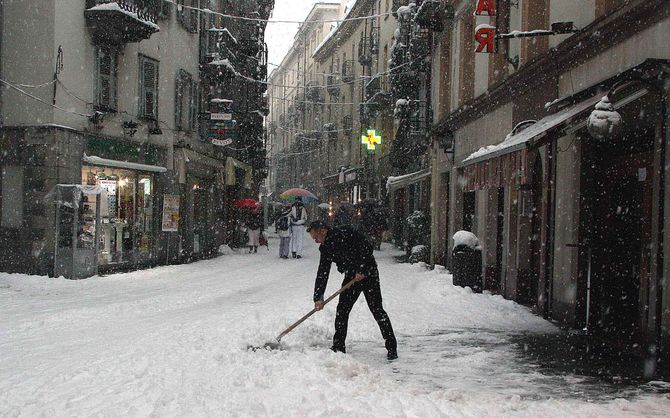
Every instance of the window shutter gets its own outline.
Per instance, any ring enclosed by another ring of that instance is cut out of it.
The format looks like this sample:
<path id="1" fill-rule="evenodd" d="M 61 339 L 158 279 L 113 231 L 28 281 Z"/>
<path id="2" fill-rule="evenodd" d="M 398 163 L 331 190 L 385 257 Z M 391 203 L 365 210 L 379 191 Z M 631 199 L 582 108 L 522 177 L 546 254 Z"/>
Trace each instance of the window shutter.
<path id="1" fill-rule="evenodd" d="M 189 109 L 189 127 L 192 131 L 197 129 L 198 119 L 199 97 L 199 86 L 197 81 L 192 81 L 191 86 L 191 97 Z"/>
<path id="2" fill-rule="evenodd" d="M 142 93 L 140 99 L 140 116 L 153 119 L 157 118 L 157 109 L 158 91 L 157 87 L 158 83 L 158 63 L 155 61 L 145 57 L 142 61 L 142 68 L 141 81 Z"/>
<path id="3" fill-rule="evenodd" d="M 189 17 L 189 28 L 190 32 L 195 33 L 199 32 L 198 31 L 198 27 L 199 21 L 198 10 L 195 9 L 199 8 L 198 1 L 199 0 L 191 0 L 191 6 L 195 8 L 194 9 L 190 9 L 189 12 L 190 12 Z"/>
<path id="4" fill-rule="evenodd" d="M 101 108 L 106 109 L 116 109 L 116 73 L 116 51 L 110 48 L 97 48 L 96 73 L 97 81 L 96 86 L 97 90 L 96 95 L 96 105 Z"/>
<path id="5" fill-rule="evenodd" d="M 181 121 L 182 108 L 181 106 L 182 102 L 183 90 L 183 85 L 181 77 L 181 70 L 176 77 L 175 94 L 175 126 L 178 130 L 182 128 Z"/>

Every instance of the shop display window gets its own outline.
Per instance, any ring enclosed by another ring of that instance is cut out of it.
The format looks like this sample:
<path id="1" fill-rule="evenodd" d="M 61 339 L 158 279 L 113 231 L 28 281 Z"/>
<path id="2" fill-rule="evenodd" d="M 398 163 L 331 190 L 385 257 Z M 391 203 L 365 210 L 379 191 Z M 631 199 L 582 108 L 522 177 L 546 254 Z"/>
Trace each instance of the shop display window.
<path id="1" fill-rule="evenodd" d="M 106 264 L 128 262 L 139 257 L 146 257 L 150 255 L 153 227 L 153 193 L 154 181 L 152 175 L 143 174 L 130 170 L 109 167 L 85 166 L 82 170 L 82 184 L 102 186 L 104 192 L 100 195 L 101 203 L 100 207 L 101 215 L 101 234 L 99 244 L 99 260 L 101 264 Z"/>

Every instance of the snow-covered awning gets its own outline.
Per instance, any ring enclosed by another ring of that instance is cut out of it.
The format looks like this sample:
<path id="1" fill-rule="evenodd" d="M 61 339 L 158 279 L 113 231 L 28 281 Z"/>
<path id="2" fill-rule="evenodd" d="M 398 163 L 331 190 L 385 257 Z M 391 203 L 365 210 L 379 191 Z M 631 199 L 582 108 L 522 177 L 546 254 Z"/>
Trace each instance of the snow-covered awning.
<path id="1" fill-rule="evenodd" d="M 531 125 L 527 128 L 513 135 L 509 135 L 499 144 L 483 147 L 471 154 L 463 160 L 462 166 L 467 166 L 513 152 L 525 149 L 531 141 L 539 139 L 546 135 L 548 131 L 565 125 L 569 123 L 577 117 L 583 115 L 584 122 L 579 124 L 584 125 L 586 118 L 585 113 L 592 111 L 594 107 L 602 98 L 602 94 L 598 94 L 571 106 L 568 106 L 555 113 L 546 116 L 537 122 Z M 618 109 L 633 101 L 638 99 L 643 96 L 648 92 L 646 89 L 641 89 L 618 101 L 613 105 L 614 109 Z"/>
<path id="2" fill-rule="evenodd" d="M 576 116 L 589 110 L 600 100 L 600 95 L 590 98 L 572 106 L 565 108 L 560 111 L 545 117 L 521 131 L 513 135 L 509 135 L 500 143 L 483 147 L 471 154 L 463 160 L 463 166 L 469 165 L 526 148 L 529 141 L 545 135 L 549 130 L 563 124 Z"/>
<path id="3" fill-rule="evenodd" d="M 426 169 L 418 171 L 412 173 L 400 176 L 388 177 L 386 186 L 389 193 L 395 190 L 409 185 L 417 182 L 431 175 L 429 169 Z"/>
<path id="4" fill-rule="evenodd" d="M 82 161 L 90 165 L 112 167 L 128 169 L 132 170 L 154 172 L 159 173 L 163 173 L 167 171 L 167 168 L 160 166 L 150 165 L 109 159 L 103 158 L 96 156 L 89 156 L 84 154 Z"/>

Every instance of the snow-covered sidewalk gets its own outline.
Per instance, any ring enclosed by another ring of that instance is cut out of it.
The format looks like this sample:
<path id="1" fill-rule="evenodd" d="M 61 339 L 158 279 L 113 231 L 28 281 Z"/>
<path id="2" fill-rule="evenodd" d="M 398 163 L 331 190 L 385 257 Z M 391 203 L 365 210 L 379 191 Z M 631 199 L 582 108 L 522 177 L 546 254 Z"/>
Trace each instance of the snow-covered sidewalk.
<path id="1" fill-rule="evenodd" d="M 556 416 L 664 416 L 670 409 L 668 395 L 648 393 L 605 396 L 576 395 L 568 389 L 588 384 L 576 375 L 547 375 L 529 361 L 511 340 L 515 334 L 556 332 L 554 326 L 530 313 L 527 309 L 497 296 L 478 294 L 451 285 L 450 276 L 442 269 L 428 271 L 418 265 L 396 265 L 389 247 L 378 253 L 384 302 L 399 339 L 399 360 L 388 364 L 378 328 L 361 297 L 351 315 L 346 356 L 328 351 L 332 334 L 335 301 L 283 339 L 283 351 L 247 351 L 247 345 L 263 345 L 312 308 L 313 281 L 318 261 L 317 247 L 309 240 L 303 260 L 280 260 L 276 255 L 277 241 L 271 241 L 271 253 L 262 248 L 258 254 L 230 253 L 211 260 L 76 281 L 0 273 L 0 416 L 214 416 L 333 417 Z M 338 289 L 342 277 L 333 269 L 327 295 Z"/>

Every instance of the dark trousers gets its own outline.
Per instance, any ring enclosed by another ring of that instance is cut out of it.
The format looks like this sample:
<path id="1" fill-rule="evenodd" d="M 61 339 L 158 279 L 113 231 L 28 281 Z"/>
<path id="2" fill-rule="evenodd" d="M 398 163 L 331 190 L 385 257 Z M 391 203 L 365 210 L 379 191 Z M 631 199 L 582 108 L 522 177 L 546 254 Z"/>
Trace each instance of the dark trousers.
<path id="1" fill-rule="evenodd" d="M 382 305 L 382 297 L 381 293 L 378 273 L 373 276 L 367 277 L 360 282 L 353 285 L 351 288 L 340 294 L 336 312 L 335 325 L 335 333 L 333 339 L 333 350 L 345 352 L 345 342 L 347 334 L 349 315 L 360 294 L 363 293 L 369 308 L 379 327 L 386 346 L 387 350 L 396 350 L 397 344 L 391 322 Z M 344 285 L 352 278 L 347 275 L 343 283 Z"/>

